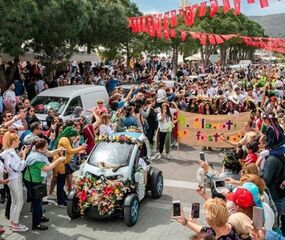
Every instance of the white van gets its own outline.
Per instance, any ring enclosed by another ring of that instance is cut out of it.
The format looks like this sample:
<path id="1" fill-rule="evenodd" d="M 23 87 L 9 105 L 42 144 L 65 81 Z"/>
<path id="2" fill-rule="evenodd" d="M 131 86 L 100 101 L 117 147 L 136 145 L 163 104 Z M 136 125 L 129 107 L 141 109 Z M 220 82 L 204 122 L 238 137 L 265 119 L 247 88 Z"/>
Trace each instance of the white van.
<path id="1" fill-rule="evenodd" d="M 95 107 L 98 99 L 103 99 L 106 105 L 108 105 L 109 99 L 105 86 L 83 85 L 73 85 L 71 86 L 57 87 L 46 90 L 42 92 L 34 98 L 31 102 L 31 104 L 34 108 L 36 114 L 40 121 L 45 122 L 47 115 L 49 109 L 53 108 L 64 121 L 70 119 L 74 109 L 77 106 L 81 106 L 83 109 L 83 115 L 90 115 L 90 112 L 88 111 Z"/>

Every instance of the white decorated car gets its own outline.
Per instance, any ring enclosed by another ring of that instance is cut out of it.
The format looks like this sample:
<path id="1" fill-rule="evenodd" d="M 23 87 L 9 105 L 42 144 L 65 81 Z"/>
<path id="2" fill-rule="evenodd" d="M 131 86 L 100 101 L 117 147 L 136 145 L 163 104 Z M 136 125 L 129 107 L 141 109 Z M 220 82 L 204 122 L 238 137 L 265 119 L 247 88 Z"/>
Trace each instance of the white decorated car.
<path id="1" fill-rule="evenodd" d="M 125 222 L 129 226 L 133 226 L 138 220 L 140 202 L 151 192 L 152 198 L 160 198 L 163 190 L 163 179 L 162 172 L 156 169 L 151 166 L 151 150 L 148 139 L 143 133 L 135 132 L 125 132 L 121 133 L 116 133 L 108 137 L 102 137 L 91 152 L 86 162 L 81 168 L 78 182 L 81 187 L 74 190 L 68 195 L 67 212 L 71 219 L 77 218 L 82 215 L 96 219 L 104 219 L 116 216 L 123 217 Z M 116 196 L 112 189 L 116 188 Z M 113 199 L 108 199 L 107 195 Z M 101 198 L 106 198 L 103 202 Z M 87 201 L 87 206 L 83 201 Z M 92 187 L 89 186 L 92 181 Z"/>

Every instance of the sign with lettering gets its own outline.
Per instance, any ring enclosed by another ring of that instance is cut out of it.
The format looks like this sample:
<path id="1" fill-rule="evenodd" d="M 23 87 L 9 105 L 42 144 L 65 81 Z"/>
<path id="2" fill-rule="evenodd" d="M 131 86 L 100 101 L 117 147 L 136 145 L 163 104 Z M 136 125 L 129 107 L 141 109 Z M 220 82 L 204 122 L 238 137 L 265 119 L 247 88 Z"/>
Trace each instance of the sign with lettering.
<path id="1" fill-rule="evenodd" d="M 250 120 L 250 112 L 228 115 L 204 115 L 191 113 L 180 111 L 178 118 L 178 138 L 180 143 L 193 146 L 201 146 L 219 148 L 228 148 L 233 147 L 221 139 L 221 136 L 224 135 L 224 138 L 231 141 L 238 142 L 243 136 L 244 127 L 245 123 Z"/>

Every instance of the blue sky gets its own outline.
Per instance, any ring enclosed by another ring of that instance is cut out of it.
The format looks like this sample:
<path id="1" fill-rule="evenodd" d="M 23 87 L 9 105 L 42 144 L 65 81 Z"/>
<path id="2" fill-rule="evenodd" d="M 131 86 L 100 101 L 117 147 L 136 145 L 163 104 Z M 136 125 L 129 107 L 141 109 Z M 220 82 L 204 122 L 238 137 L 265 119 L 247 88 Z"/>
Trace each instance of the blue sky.
<path id="1" fill-rule="evenodd" d="M 255 0 L 256 4 L 249 4 L 248 5 L 247 0 L 241 0 L 241 12 L 249 16 L 256 15 L 264 15 L 280 13 L 285 13 L 285 0 L 268 0 L 269 4 L 269 7 L 261 9 L 259 2 L 259 0 Z M 180 0 L 130 0 L 136 3 L 141 11 L 145 13 L 164 12 L 175 9 L 178 9 L 179 7 Z M 203 2 L 205 0 L 188 0 L 189 5 L 190 4 Z M 222 0 L 217 0 L 219 1 L 219 5 L 222 6 Z M 233 0 L 230 0 L 231 4 L 232 7 L 233 5 Z"/>

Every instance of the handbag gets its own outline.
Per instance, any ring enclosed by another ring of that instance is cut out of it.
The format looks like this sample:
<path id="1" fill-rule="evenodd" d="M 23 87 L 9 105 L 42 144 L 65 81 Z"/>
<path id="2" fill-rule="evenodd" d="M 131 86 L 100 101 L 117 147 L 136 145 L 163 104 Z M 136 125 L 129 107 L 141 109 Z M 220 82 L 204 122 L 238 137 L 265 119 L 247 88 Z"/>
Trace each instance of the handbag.
<path id="1" fill-rule="evenodd" d="M 173 122 L 172 121 L 168 121 L 165 125 L 165 127 L 167 131 L 167 132 L 171 132 L 172 130 L 175 126 Z"/>
<path id="2" fill-rule="evenodd" d="M 47 185 L 45 183 L 41 183 L 39 184 L 38 184 L 32 187 L 32 192 L 34 199 L 40 199 L 47 196 Z M 28 165 L 28 170 L 30 177 L 31 182 L 33 183 L 32 178 L 30 171 L 30 169 Z"/>

